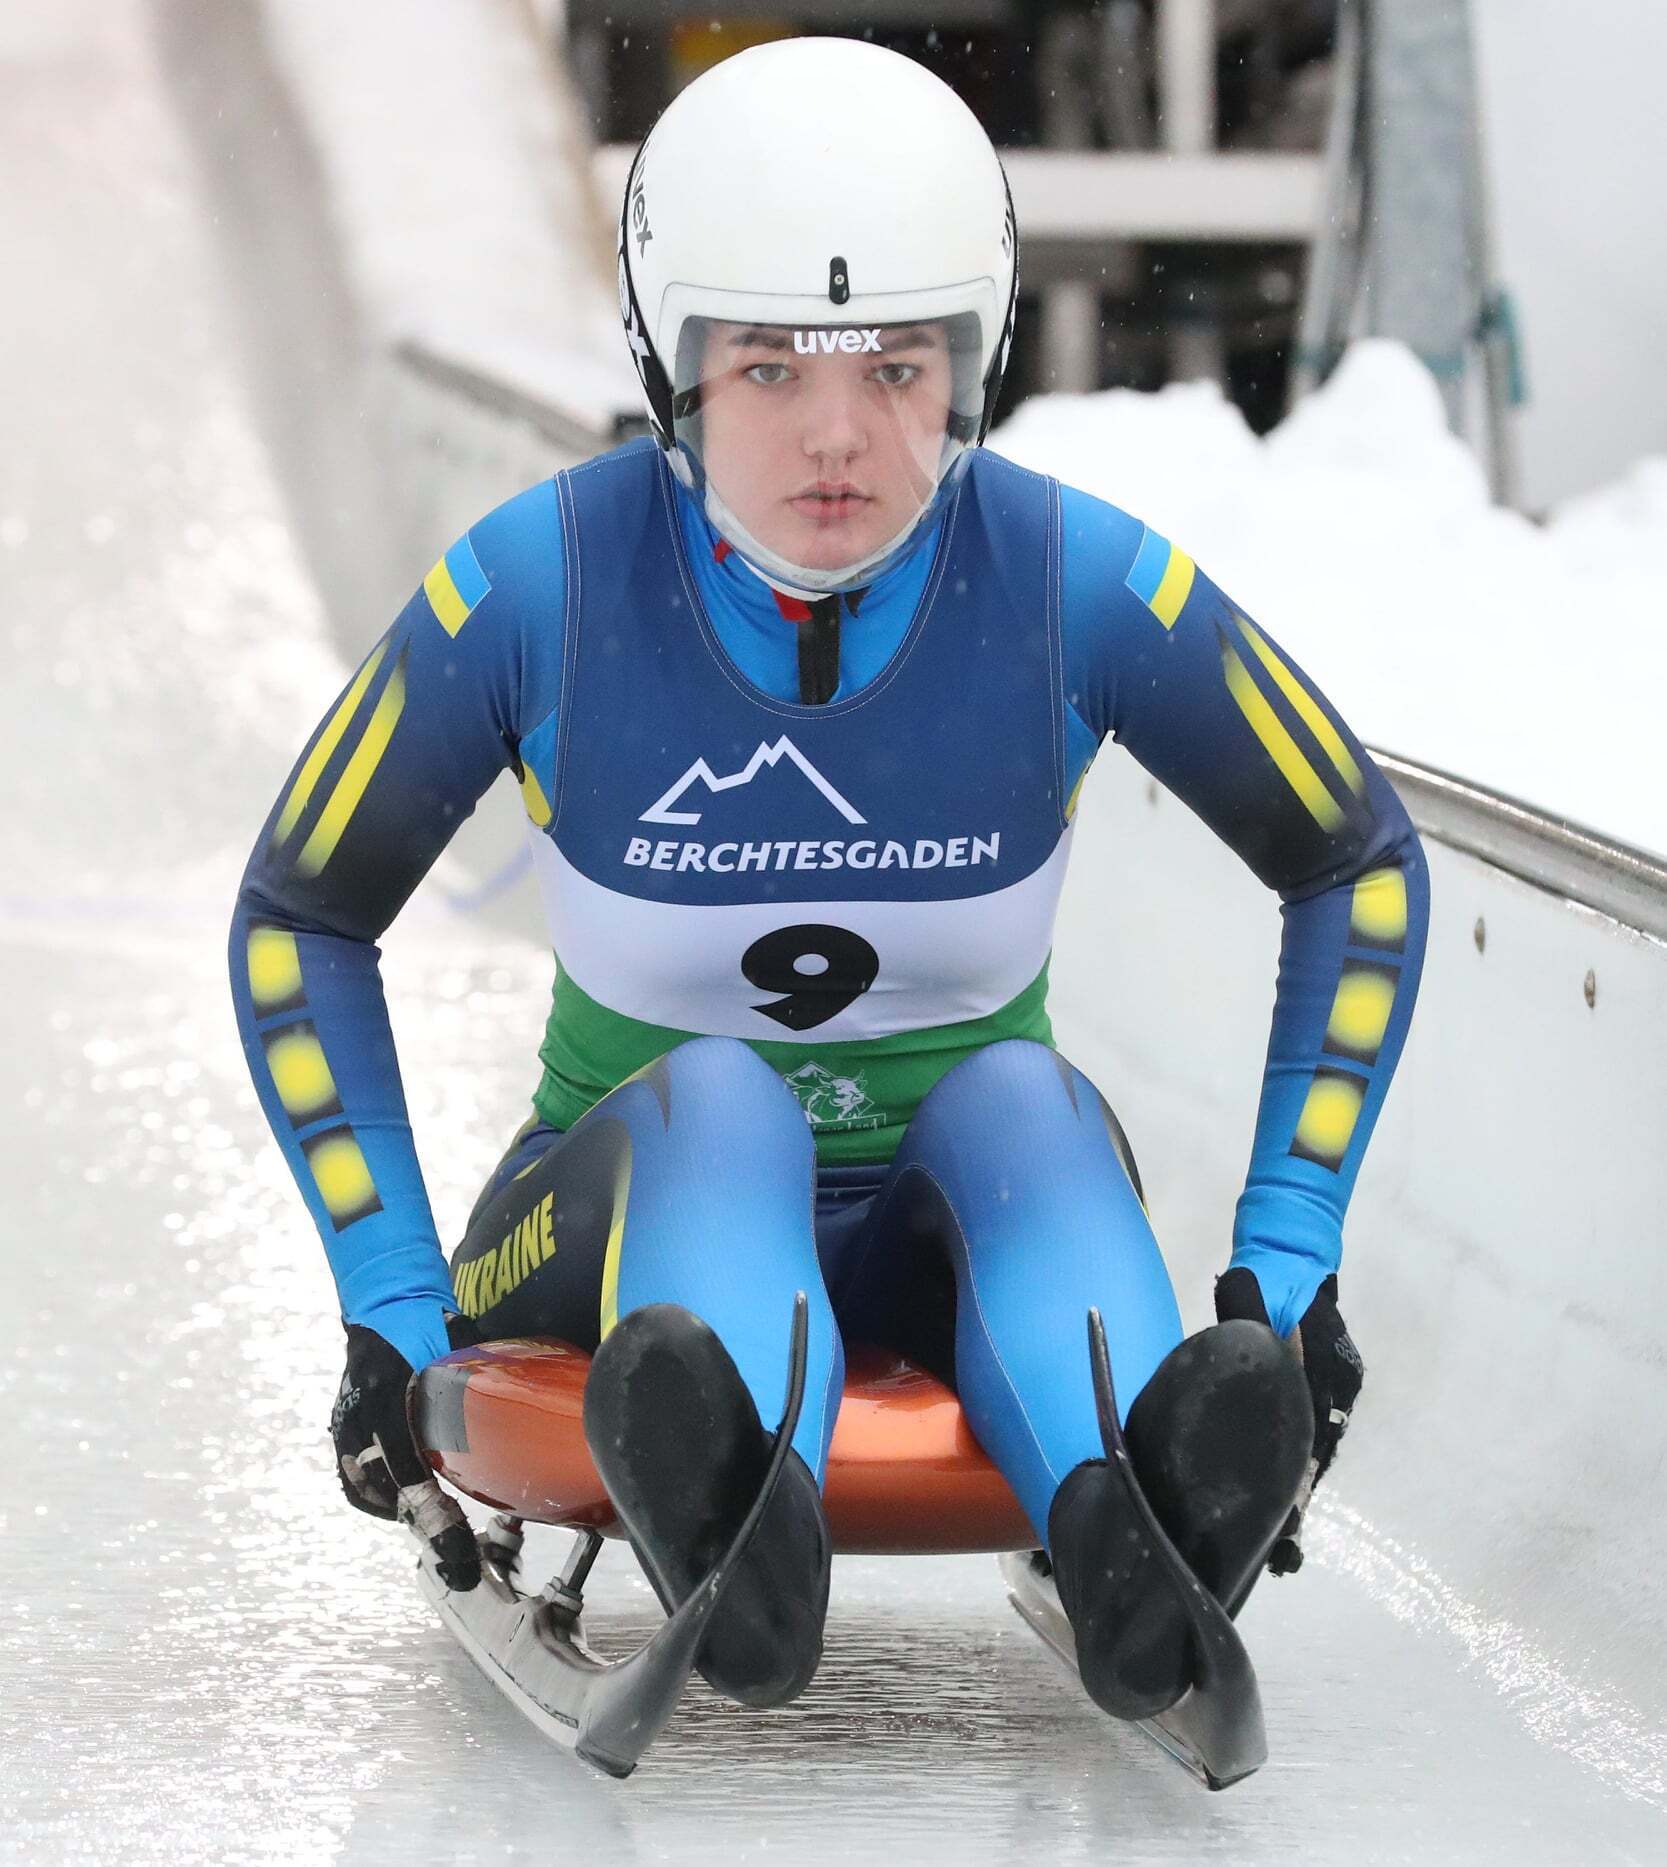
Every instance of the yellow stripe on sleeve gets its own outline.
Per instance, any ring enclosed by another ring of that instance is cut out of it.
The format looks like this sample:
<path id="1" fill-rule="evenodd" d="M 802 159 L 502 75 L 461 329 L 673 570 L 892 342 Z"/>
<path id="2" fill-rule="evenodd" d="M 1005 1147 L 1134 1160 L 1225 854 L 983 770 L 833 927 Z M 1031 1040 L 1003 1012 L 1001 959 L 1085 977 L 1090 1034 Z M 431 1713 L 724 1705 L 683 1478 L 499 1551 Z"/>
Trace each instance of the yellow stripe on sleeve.
<path id="1" fill-rule="evenodd" d="M 1254 682 L 1253 677 L 1225 637 L 1221 639 L 1224 676 L 1231 695 L 1272 760 L 1315 820 L 1328 832 L 1335 832 L 1344 823 L 1344 813 Z"/>
<path id="2" fill-rule="evenodd" d="M 1297 1127 L 1292 1152 L 1335 1170 L 1345 1156 L 1364 1102 L 1365 1088 L 1360 1081 L 1336 1072 L 1319 1071 L 1310 1086 Z"/>
<path id="3" fill-rule="evenodd" d="M 249 933 L 246 952 L 249 986 L 257 1015 L 266 1015 L 300 1004 L 304 995 L 297 942 L 293 933 L 275 927 L 255 925 Z"/>
<path id="4" fill-rule="evenodd" d="M 341 1128 L 303 1144 L 306 1159 L 324 1203 L 337 1230 L 382 1209 L 365 1156 L 351 1129 Z"/>
<path id="5" fill-rule="evenodd" d="M 1404 872 L 1397 867 L 1371 871 L 1355 884 L 1352 895 L 1350 929 L 1351 936 L 1361 944 L 1397 949 L 1404 944 L 1407 931 L 1408 907 Z"/>
<path id="6" fill-rule="evenodd" d="M 386 641 L 378 644 L 359 671 L 298 774 L 273 832 L 273 847 L 281 845 L 293 830 L 305 809 L 319 778 L 341 739 L 385 655 L 387 645 Z"/>
<path id="7" fill-rule="evenodd" d="M 1071 791 L 1065 807 L 1064 816 L 1066 823 L 1071 822 L 1077 808 L 1082 788 L 1092 764 L 1091 760 L 1079 775 Z"/>
<path id="8" fill-rule="evenodd" d="M 1149 606 L 1166 629 L 1173 628 L 1190 593 L 1195 575 L 1195 562 L 1180 549 L 1172 547 L 1166 569 Z"/>
<path id="9" fill-rule="evenodd" d="M 1370 1062 L 1383 1042 L 1395 999 L 1396 981 L 1390 972 L 1372 967 L 1346 967 L 1340 980 L 1325 1033 L 1329 1042 Z"/>
<path id="10" fill-rule="evenodd" d="M 316 877 L 329 862 L 387 748 L 405 703 L 405 674 L 403 657 L 384 687 L 357 747 L 338 781 L 315 828 L 297 858 L 296 872 L 307 880 Z"/>
<path id="11" fill-rule="evenodd" d="M 423 588 L 437 619 L 450 635 L 455 637 L 471 612 L 459 591 L 443 556 L 431 569 L 424 579 Z"/>
<path id="12" fill-rule="evenodd" d="M 284 1110 L 298 1127 L 340 1110 L 341 1104 L 327 1057 L 315 1031 L 309 1026 L 289 1027 L 266 1042 L 266 1059 Z"/>
<path id="13" fill-rule="evenodd" d="M 1248 618 L 1235 612 L 1236 621 L 1249 643 L 1284 695 L 1330 758 L 1352 791 L 1358 796 L 1364 796 L 1365 784 L 1363 774 L 1344 741 L 1309 693 Z"/>

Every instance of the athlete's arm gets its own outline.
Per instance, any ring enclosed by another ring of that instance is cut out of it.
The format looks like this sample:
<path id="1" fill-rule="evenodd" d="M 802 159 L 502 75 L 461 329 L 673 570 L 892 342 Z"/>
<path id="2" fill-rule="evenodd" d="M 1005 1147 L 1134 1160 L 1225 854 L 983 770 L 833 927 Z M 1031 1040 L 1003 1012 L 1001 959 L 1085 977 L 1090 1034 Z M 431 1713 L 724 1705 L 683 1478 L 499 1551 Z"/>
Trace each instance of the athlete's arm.
<path id="1" fill-rule="evenodd" d="M 244 874 L 230 937 L 231 983 L 242 1041 L 260 1100 L 323 1239 L 345 1321 L 372 1328 L 419 1368 L 447 1350 L 443 1312 L 456 1306 L 413 1145 L 374 944 L 498 773 L 541 764 L 546 776 L 523 779 L 531 812 L 550 784 L 563 616 L 561 536 L 554 488 L 545 482 L 492 513 L 446 553 L 327 713 L 273 806 Z"/>
<path id="2" fill-rule="evenodd" d="M 1110 735 L 1212 828 L 1281 899 L 1283 930 L 1275 1006 L 1249 1174 L 1236 1211 L 1232 1263 L 1254 1271 L 1275 1329 L 1293 1330 L 1341 1256 L 1343 1219 L 1362 1158 L 1401 1050 L 1418 986 L 1429 909 L 1426 868 L 1416 832 L 1392 788 L 1310 679 L 1179 550 L 1116 508 L 1065 488 L 1063 591 L 1068 748 L 1079 771 L 1098 743 Z"/>

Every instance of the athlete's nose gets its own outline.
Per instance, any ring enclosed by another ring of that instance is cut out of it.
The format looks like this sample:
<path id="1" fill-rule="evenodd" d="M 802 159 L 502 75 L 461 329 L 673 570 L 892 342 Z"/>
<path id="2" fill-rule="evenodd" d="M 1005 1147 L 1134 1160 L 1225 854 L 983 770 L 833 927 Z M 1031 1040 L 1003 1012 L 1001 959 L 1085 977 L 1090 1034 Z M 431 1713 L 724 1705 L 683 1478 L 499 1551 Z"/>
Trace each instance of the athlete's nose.
<path id="1" fill-rule="evenodd" d="M 840 368 L 813 372 L 804 409 L 801 445 L 806 456 L 825 461 L 845 461 L 866 450 L 868 437 L 863 417 L 861 382 Z"/>

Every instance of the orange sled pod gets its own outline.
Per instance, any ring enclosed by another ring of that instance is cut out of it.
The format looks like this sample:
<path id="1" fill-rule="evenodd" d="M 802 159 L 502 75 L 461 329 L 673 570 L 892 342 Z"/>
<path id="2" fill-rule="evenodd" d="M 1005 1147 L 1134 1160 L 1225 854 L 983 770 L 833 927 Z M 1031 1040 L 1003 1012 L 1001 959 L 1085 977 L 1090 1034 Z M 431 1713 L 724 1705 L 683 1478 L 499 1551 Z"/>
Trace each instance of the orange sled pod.
<path id="1" fill-rule="evenodd" d="M 835 1550 L 846 1553 L 955 1553 L 1030 1550 L 1037 1540 L 1012 1491 L 973 1437 L 954 1394 L 932 1376 L 891 1354 L 858 1346 L 848 1352 L 845 1389 L 830 1448 L 824 1498 Z M 435 1471 L 467 1496 L 530 1521 L 619 1534 L 605 1490 L 592 1462 L 582 1431 L 582 1401 L 590 1357 L 566 1343 L 550 1339 L 510 1339 L 454 1352 L 423 1370 L 411 1386 L 413 1428 Z"/>

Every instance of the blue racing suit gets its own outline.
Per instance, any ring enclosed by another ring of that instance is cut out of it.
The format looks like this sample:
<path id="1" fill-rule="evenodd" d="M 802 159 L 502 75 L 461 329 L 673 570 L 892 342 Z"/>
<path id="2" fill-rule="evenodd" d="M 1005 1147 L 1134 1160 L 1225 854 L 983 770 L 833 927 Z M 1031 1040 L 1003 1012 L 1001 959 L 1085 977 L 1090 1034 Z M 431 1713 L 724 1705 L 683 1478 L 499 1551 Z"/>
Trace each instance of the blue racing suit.
<path id="1" fill-rule="evenodd" d="M 797 701 L 798 635 L 808 616 L 731 554 L 646 441 L 537 485 L 487 516 L 447 551 L 327 714 L 277 800 L 248 865 L 231 934 L 232 990 L 256 1088 L 324 1239 L 346 1318 L 379 1331 L 418 1367 L 445 1351 L 444 1311 L 462 1307 L 492 1333 L 539 1326 L 590 1345 L 630 1306 L 683 1300 L 718 1328 L 768 1420 L 779 1409 L 791 1291 L 812 1294 L 812 1365 L 799 1450 L 820 1473 L 842 1376 L 841 1332 L 897 1341 L 953 1377 L 973 1425 L 1040 1529 L 1058 1479 L 1099 1448 L 1080 1327 L 1090 1301 L 1106 1314 L 1125 1409 L 1181 1328 L 1117 1121 L 1092 1084 L 1057 1054 L 1045 1004 L 1048 942 L 1082 777 L 1109 737 L 1194 810 L 1281 898 L 1284 936 L 1260 1112 L 1231 1257 L 1255 1271 L 1275 1327 L 1289 1331 L 1340 1258 L 1343 1215 L 1413 1010 L 1427 922 L 1427 876 L 1415 832 L 1393 791 L 1305 673 L 1176 546 L 1118 509 L 982 451 L 913 553 L 865 591 L 839 599 L 838 686 L 820 706 Z M 373 944 L 488 785 L 506 769 L 521 787 L 559 963 L 531 1120 L 486 1190 L 452 1267 L 441 1253 L 411 1141 Z"/>

